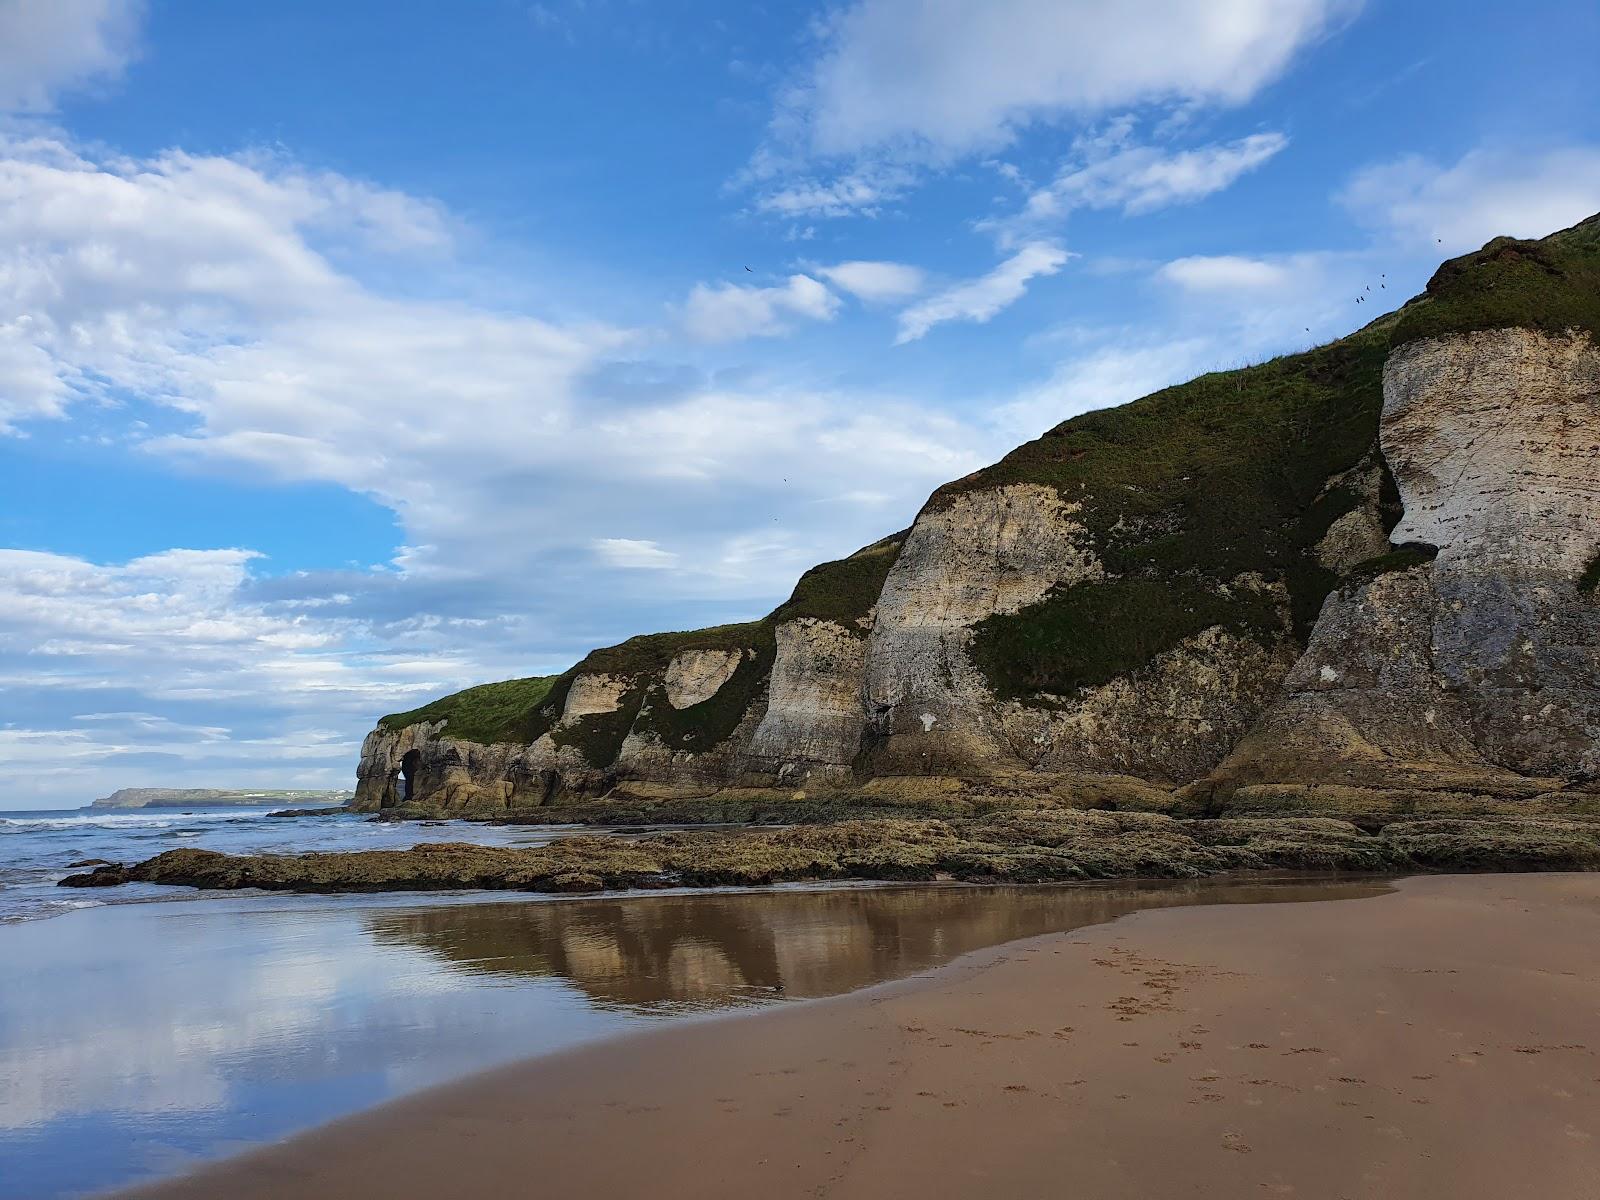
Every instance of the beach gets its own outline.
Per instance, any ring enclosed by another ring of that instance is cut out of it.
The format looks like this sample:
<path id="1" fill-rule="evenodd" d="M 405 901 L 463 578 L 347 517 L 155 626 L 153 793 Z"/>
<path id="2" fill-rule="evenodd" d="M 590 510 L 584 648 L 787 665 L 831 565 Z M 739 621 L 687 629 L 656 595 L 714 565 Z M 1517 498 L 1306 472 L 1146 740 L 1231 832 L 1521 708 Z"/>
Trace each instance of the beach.
<path id="1" fill-rule="evenodd" d="M 390 1200 L 472 1195 L 771 1197 L 1006 1196 L 1585 1197 L 1600 1187 L 1600 875 L 1423 876 L 1399 881 L 1388 894 L 1322 902 L 1163 908 L 974 952 L 930 972 L 840 996 L 652 1030 L 517 1064 L 412 1096 L 169 1182 L 122 1194 L 147 1199 L 386 1196 Z"/>
<path id="2" fill-rule="evenodd" d="M 62 911 L 41 907 L 25 883 L 16 912 L 37 914 L 0 924 L 0 963 L 27 986 L 0 988 L 0 1200 L 64 1200 L 173 1177 L 447 1082 L 668 1024 L 712 1019 L 731 1011 L 792 1007 L 937 969 L 975 951 L 1106 922 L 1136 910 L 1183 905 L 1287 903 L 1382 894 L 1382 879 L 1259 877 L 1124 882 L 1069 886 L 785 885 L 762 889 L 684 889 L 556 898 L 500 893 L 269 894 L 156 887 L 97 893 L 114 902 Z M 38 870 L 73 853 L 186 832 L 196 841 L 364 837 L 372 825 L 322 829 L 330 817 L 295 831 L 293 821 L 101 830 L 58 824 L 7 838 L 34 843 Z"/>

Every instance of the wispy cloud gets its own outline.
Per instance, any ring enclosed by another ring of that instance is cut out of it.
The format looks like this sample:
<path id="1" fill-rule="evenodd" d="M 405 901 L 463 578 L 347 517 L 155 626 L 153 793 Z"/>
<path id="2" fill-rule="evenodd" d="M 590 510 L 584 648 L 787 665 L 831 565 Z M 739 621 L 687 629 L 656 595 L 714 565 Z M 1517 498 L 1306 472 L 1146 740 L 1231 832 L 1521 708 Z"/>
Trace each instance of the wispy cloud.
<path id="1" fill-rule="evenodd" d="M 1290 269 L 1285 265 L 1260 259 L 1234 255 L 1192 256 L 1174 260 L 1163 265 L 1158 273 L 1161 278 L 1191 292 L 1244 291 L 1268 290 L 1281 287 L 1292 278 Z"/>
<path id="2" fill-rule="evenodd" d="M 1040 241 L 1024 245 L 985 275 L 950 287 L 905 310 L 900 316 L 896 345 L 920 339 L 936 325 L 951 321 L 985 322 L 1023 296 L 1031 279 L 1055 275 L 1073 255 L 1055 242 Z"/>
<path id="3" fill-rule="evenodd" d="M 1072 212 L 1081 209 L 1119 209 L 1127 215 L 1137 215 L 1176 205 L 1196 202 L 1227 188 L 1280 153 L 1289 143 L 1282 133 L 1265 132 L 1230 141 L 1182 149 L 1133 142 L 1133 121 L 1124 117 L 1099 134 L 1081 137 L 1075 142 L 1074 153 L 1049 183 L 1031 190 L 1019 211 L 978 221 L 975 228 L 994 235 L 1002 246 L 1011 246 L 1059 227 Z"/>
<path id="4" fill-rule="evenodd" d="M 655 541 L 638 539 L 612 538 L 601 538 L 593 543 L 595 552 L 606 565 L 628 569 L 670 569 L 678 563 L 678 556 L 661 548 Z"/>
<path id="5" fill-rule="evenodd" d="M 1359 0 L 1217 0 L 1201 5 L 1185 0 L 1130 0 L 1113 6 L 1088 0 L 958 0 L 933 6 L 918 0 L 857 0 L 829 23 L 814 61 L 782 96 L 773 129 L 775 141 L 816 158 L 876 157 L 885 152 L 936 162 L 1005 145 L 1029 124 L 1089 118 L 1142 105 L 1237 105 L 1283 73 L 1298 54 L 1361 8 Z"/>
<path id="6" fill-rule="evenodd" d="M 757 196 L 755 206 L 758 211 L 785 218 L 834 218 L 852 216 L 877 216 L 885 206 L 902 198 L 916 182 L 916 174 L 904 166 L 881 164 L 864 164 L 831 179 L 805 175 L 786 177 L 776 185 L 768 185 Z M 781 166 L 769 165 L 768 173 L 780 171 Z"/>
<path id="7" fill-rule="evenodd" d="M 1407 156 L 1361 170 L 1339 194 L 1339 201 L 1361 221 L 1412 246 L 1437 247 L 1442 253 L 1455 254 L 1475 248 L 1498 234 L 1534 238 L 1572 224 L 1600 210 L 1600 145 L 1582 144 L 1562 147 L 1525 149 L 1500 146 L 1475 149 L 1448 166 L 1417 156 Z"/>

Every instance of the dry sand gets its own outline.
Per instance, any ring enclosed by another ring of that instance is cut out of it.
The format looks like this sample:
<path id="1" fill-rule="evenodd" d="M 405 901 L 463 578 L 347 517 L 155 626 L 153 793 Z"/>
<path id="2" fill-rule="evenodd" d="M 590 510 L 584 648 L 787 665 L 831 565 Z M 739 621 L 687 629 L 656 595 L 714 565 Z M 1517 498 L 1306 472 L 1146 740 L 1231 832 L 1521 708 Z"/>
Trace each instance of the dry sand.
<path id="1" fill-rule="evenodd" d="M 838 998 L 671 1028 L 516 1066 L 392 1104 L 178 1181 L 128 1194 L 165 1200 L 512 1197 L 1082 1197 L 1429 1197 L 1561 1200 L 1600 1197 L 1600 875 L 1490 875 L 1410 879 L 1378 899 L 1157 910 L 971 955 L 935 973 Z"/>

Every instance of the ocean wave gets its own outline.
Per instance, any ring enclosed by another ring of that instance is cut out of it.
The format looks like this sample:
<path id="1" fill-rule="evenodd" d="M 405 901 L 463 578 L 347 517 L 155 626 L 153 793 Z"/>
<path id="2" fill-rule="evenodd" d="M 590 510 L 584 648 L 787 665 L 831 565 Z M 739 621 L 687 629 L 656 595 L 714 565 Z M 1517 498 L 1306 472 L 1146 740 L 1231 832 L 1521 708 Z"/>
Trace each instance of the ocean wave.
<path id="1" fill-rule="evenodd" d="M 236 811 L 222 812 L 177 812 L 160 814 L 139 812 L 122 814 L 108 813 L 79 813 L 58 817 L 0 817 L 0 828 L 28 830 L 65 829 L 69 830 L 86 829 L 124 830 L 143 828 L 157 829 L 202 822 L 250 821 L 265 816 L 267 809 L 258 814 L 242 814 Z"/>
<path id="2" fill-rule="evenodd" d="M 8 910 L 0 907 L 0 924 L 17 924 L 32 920 L 48 919 L 74 910 L 106 906 L 108 902 L 102 900 L 74 898 L 56 900 L 36 901 Z"/>

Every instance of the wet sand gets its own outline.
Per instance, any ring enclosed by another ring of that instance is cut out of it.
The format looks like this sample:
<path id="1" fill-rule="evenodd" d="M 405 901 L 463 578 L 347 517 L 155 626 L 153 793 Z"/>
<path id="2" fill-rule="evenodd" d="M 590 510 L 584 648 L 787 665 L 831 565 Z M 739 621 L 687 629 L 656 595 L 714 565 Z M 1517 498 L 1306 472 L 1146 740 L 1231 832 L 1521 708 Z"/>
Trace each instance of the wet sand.
<path id="1" fill-rule="evenodd" d="M 185 1178 L 124 1195 L 169 1199 L 385 1196 L 387 1200 L 525 1194 L 601 1197 L 1405 1197 L 1586 1197 L 1600 1195 L 1600 875 L 1490 875 L 1409 879 L 1376 899 L 1165 909 L 972 954 L 936 972 L 841 997 L 663 1029 L 523 1064 L 415 1096 Z"/>

